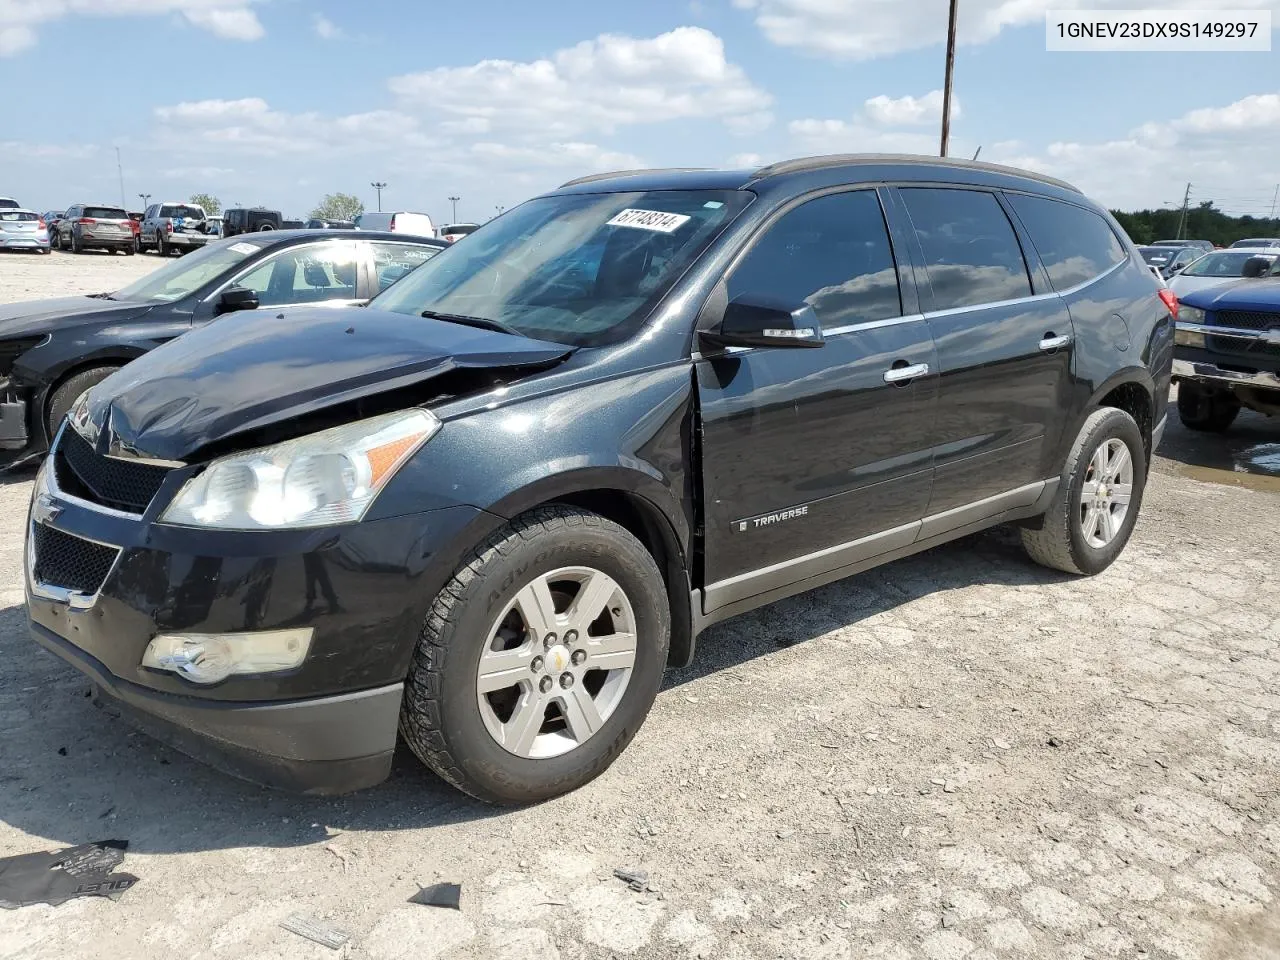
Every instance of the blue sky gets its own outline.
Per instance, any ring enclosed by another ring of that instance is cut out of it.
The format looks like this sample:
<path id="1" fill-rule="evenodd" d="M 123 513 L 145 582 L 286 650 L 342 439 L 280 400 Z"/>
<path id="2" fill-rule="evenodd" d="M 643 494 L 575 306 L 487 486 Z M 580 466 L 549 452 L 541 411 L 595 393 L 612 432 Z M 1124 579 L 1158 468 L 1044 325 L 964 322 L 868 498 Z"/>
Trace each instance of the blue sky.
<path id="1" fill-rule="evenodd" d="M 230 203 L 262 203 L 301 217 L 327 191 L 356 192 L 373 208 L 372 179 L 387 180 L 384 208 L 422 210 L 443 221 L 455 194 L 460 219 L 482 219 L 577 174 L 631 165 L 738 165 L 831 151 L 936 152 L 947 0 L 652 0 L 642 3 L 490 0 L 445 4 L 387 0 L 0 0 L 0 191 L 42 211 L 80 201 L 119 202 L 115 147 L 120 147 L 128 204 L 139 207 L 138 192 L 175 200 L 205 190 Z M 1201 0 L 962 0 L 952 154 L 1017 163 L 1066 177 L 1111 206 L 1160 205 L 1179 200 L 1188 180 L 1195 200 L 1215 199 L 1225 210 L 1267 215 L 1280 173 L 1280 61 L 1277 54 L 1046 53 L 1043 14 L 1047 8 L 1207 7 Z M 1271 10 L 1280 26 L 1280 0 L 1231 0 L 1231 8 Z"/>

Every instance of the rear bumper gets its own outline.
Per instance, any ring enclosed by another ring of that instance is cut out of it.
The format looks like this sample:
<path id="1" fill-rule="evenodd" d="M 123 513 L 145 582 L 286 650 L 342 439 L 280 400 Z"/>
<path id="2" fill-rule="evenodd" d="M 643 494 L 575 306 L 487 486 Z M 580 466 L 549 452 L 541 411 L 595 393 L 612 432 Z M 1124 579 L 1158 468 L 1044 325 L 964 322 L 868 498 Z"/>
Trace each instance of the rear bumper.
<path id="1" fill-rule="evenodd" d="M 205 245 L 210 239 L 207 235 L 178 233 L 164 234 L 165 241 L 170 245 L 177 247 L 199 247 Z"/>
<path id="2" fill-rule="evenodd" d="M 11 237 L 0 238 L 0 249 L 27 250 L 45 250 L 50 249 L 50 242 L 48 238 L 28 237 Z"/>
<path id="3" fill-rule="evenodd" d="M 1264 370 L 1248 372 L 1223 368 L 1213 363 L 1208 362 L 1174 359 L 1172 374 L 1174 380 L 1186 379 L 1212 383 L 1225 386 L 1243 386 L 1275 390 L 1280 390 L 1280 374 Z"/>
<path id="4" fill-rule="evenodd" d="M 307 794 L 337 794 L 369 787 L 384 780 L 390 772 L 403 687 L 400 683 L 353 693 L 291 701 L 267 702 L 225 702 L 155 692 L 113 676 L 99 661 L 69 641 L 35 622 L 30 628 L 35 641 L 89 677 L 95 686 L 95 702 L 125 719 L 153 737 L 206 764 L 255 783 Z"/>

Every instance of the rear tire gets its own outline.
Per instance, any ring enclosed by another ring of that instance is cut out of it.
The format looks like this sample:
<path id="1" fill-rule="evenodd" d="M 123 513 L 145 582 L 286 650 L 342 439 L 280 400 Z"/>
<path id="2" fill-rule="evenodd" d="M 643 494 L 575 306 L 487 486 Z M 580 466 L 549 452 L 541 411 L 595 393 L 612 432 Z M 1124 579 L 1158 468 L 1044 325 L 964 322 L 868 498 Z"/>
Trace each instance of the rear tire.
<path id="1" fill-rule="evenodd" d="M 670 609 L 659 566 L 641 543 L 622 527 L 593 513 L 562 505 L 535 509 L 500 528 L 464 557 L 451 580 L 438 595 L 423 624 L 405 688 L 399 731 L 416 756 L 442 778 L 472 796 L 491 803 L 522 804 L 545 800 L 575 790 L 604 772 L 636 734 L 659 691 L 670 641 Z M 528 717 L 526 740 L 519 741 L 517 716 Z M 551 633 L 538 642 L 539 626 Z M 583 626 L 598 605 L 600 614 Z M 579 598 L 589 605 L 579 612 Z"/>
<path id="2" fill-rule="evenodd" d="M 157 233 L 157 252 L 160 257 L 168 257 L 170 254 L 170 249 L 162 234 Z"/>
<path id="3" fill-rule="evenodd" d="M 1043 566 L 1073 574 L 1095 575 L 1106 569 L 1120 554 L 1131 536 L 1141 505 L 1147 474 L 1147 459 L 1144 441 L 1137 424 L 1129 414 L 1116 408 L 1102 408 L 1093 412 L 1085 421 L 1067 459 L 1056 493 L 1038 529 L 1022 528 L 1020 537 L 1031 559 Z M 1115 453 L 1106 463 L 1119 463 L 1121 446 L 1127 451 L 1128 482 L 1099 470 L 1100 455 L 1105 449 Z M 1104 508 L 1109 519 L 1107 529 L 1095 525 Z"/>
<path id="4" fill-rule="evenodd" d="M 134 247 L 131 245 L 126 247 L 122 247 L 121 250 L 126 256 L 133 256 L 135 252 Z"/>
<path id="5" fill-rule="evenodd" d="M 1203 432 L 1222 433 L 1228 430 L 1240 412 L 1241 405 L 1232 394 L 1224 391 L 1208 391 L 1195 382 L 1183 380 L 1178 383 L 1177 405 L 1180 421 L 1189 429 Z"/>
<path id="6" fill-rule="evenodd" d="M 81 393 L 105 379 L 117 370 L 118 366 L 111 365 L 88 368 L 73 375 L 58 385 L 54 391 L 49 402 L 46 420 L 47 435 L 51 443 L 64 417 Z"/>

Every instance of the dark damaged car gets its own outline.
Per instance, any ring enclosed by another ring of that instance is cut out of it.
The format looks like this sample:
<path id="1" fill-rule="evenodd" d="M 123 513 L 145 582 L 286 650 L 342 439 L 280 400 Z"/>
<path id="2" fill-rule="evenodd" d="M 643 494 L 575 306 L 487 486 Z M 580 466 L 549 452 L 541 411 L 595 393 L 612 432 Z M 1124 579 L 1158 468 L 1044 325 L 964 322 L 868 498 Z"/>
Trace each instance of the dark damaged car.
<path id="1" fill-rule="evenodd" d="M 239 311 L 311 304 L 362 304 L 447 245 L 441 240 L 372 233 L 355 240 L 349 232 L 276 231 L 208 245 L 152 272 L 127 287 L 113 292 L 0 305 L 0 464 L 12 464 L 43 455 L 67 411 L 80 394 L 138 356 L 181 335 Z"/>
<path id="2" fill-rule="evenodd" d="M 1164 427 L 1173 335 L 1172 303 L 1108 213 L 1062 182 L 990 165 L 887 156 L 804 159 L 748 171 L 655 171 L 584 178 L 509 211 L 428 262 L 366 307 L 235 314 L 144 356 L 79 397 L 35 483 L 26 552 L 28 611 L 35 639 L 94 679 L 102 699 L 184 750 L 256 781 L 327 793 L 372 785 L 387 776 L 399 732 L 415 754 L 450 783 L 490 802 L 529 802 L 569 791 L 603 772 L 636 733 L 658 693 L 664 668 L 690 663 L 697 634 L 713 622 L 997 523 L 1016 521 L 1033 560 L 1075 574 L 1099 573 L 1123 550 L 1139 514 L 1149 457 Z"/>

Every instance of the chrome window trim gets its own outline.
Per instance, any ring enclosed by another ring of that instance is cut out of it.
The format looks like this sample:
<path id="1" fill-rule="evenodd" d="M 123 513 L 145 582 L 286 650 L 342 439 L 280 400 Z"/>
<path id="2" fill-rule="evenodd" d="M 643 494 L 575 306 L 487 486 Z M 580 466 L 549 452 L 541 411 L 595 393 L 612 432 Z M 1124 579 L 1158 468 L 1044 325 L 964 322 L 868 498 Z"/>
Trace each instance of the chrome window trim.
<path id="1" fill-rule="evenodd" d="M 823 331 L 824 338 L 840 336 L 850 333 L 893 326 L 901 324 L 919 321 L 926 319 L 925 314 L 919 313 L 878 320 L 866 321 L 843 325 Z"/>

